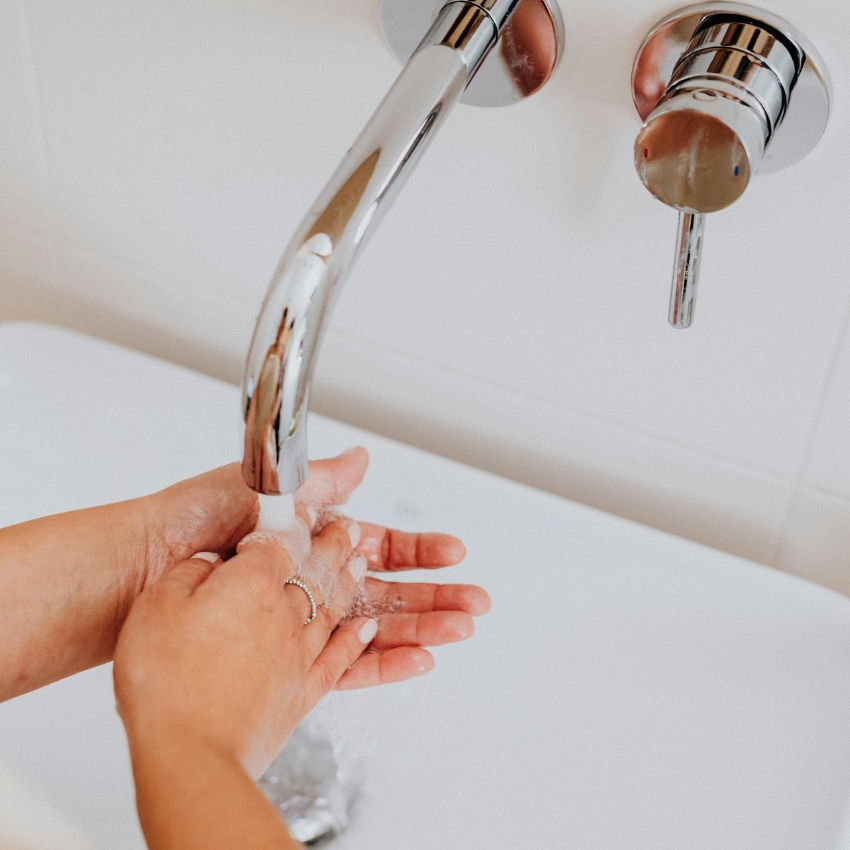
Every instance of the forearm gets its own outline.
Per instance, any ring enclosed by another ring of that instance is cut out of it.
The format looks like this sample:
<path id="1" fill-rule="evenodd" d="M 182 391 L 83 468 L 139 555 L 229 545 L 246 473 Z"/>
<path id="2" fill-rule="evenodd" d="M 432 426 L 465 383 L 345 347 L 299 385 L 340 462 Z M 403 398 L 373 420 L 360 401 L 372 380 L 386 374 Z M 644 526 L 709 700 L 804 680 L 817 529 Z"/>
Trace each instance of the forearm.
<path id="1" fill-rule="evenodd" d="M 235 758 L 228 757 L 201 743 L 187 743 L 184 737 L 171 744 L 158 735 L 156 742 L 145 747 L 130 742 L 139 816 L 148 847 L 152 850 L 302 850 L 302 845 L 291 838 L 282 819 Z"/>
<path id="2" fill-rule="evenodd" d="M 111 659 L 120 626 L 142 578 L 137 566 L 144 563 L 145 536 L 142 527 L 142 504 L 140 500 L 52 516 L 0 529 L 0 701 L 34 689 Z"/>

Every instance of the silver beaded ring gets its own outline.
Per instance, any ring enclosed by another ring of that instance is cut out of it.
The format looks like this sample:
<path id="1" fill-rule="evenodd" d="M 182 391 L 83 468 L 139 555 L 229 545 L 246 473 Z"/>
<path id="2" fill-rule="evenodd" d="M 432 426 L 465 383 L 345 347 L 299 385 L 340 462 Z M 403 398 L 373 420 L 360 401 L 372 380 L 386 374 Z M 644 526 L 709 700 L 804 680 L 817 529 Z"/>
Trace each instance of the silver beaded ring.
<path id="1" fill-rule="evenodd" d="M 311 591 L 305 583 L 299 579 L 295 578 L 286 580 L 285 584 L 297 586 L 305 592 L 309 600 L 311 610 L 309 618 L 304 621 L 304 625 L 311 623 L 316 616 L 317 612 L 317 606 L 313 595 Z"/>

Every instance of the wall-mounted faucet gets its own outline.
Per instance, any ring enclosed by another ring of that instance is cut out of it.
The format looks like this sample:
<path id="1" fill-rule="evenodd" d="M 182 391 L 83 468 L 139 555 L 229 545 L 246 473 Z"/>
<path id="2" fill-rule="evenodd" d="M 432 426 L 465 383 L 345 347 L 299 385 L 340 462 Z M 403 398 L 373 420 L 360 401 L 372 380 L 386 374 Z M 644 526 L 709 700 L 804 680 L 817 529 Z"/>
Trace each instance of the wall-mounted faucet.
<path id="1" fill-rule="evenodd" d="M 307 477 L 306 417 L 313 372 L 323 328 L 346 274 L 431 140 L 459 99 L 482 105 L 508 104 L 534 93 L 549 79 L 559 60 L 563 36 L 563 22 L 555 0 L 382 0 L 382 21 L 387 39 L 406 66 L 298 228 L 274 275 L 252 338 L 243 384 L 244 441 L 243 476 L 248 485 L 262 494 L 292 493 Z"/>
<path id="2" fill-rule="evenodd" d="M 826 128 L 830 104 L 830 81 L 818 53 L 794 27 L 780 17 L 748 5 L 720 2 L 686 7 L 660 21 L 643 42 L 633 66 L 632 87 L 635 104 L 644 122 L 634 146 L 635 165 L 642 182 L 656 198 L 680 211 L 669 320 L 675 328 L 688 328 L 693 320 L 706 214 L 725 208 L 741 196 L 753 175 L 777 172 L 799 161 L 814 148 Z"/>

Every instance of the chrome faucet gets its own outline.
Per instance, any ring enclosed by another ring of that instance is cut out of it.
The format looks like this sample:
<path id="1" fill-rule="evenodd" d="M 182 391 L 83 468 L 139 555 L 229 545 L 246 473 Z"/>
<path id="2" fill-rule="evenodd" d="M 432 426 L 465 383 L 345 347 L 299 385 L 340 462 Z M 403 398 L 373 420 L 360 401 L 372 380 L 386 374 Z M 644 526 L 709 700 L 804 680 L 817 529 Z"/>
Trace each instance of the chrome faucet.
<path id="1" fill-rule="evenodd" d="M 555 0 L 382 0 L 382 22 L 389 41 L 406 66 L 298 228 L 275 272 L 254 331 L 243 382 L 244 448 L 242 471 L 247 484 L 260 493 L 272 495 L 294 491 L 307 477 L 306 417 L 313 374 L 324 327 L 347 273 L 431 140 L 460 99 L 483 105 L 509 104 L 535 92 L 549 79 L 557 64 L 563 39 L 563 22 Z"/>
<path id="2" fill-rule="evenodd" d="M 814 148 L 825 130 L 830 110 L 830 82 L 821 58 L 799 31 L 782 18 L 753 6 L 734 2 L 711 2 L 683 8 L 656 24 L 642 44 L 633 66 L 632 87 L 635 104 L 644 123 L 634 145 L 635 166 L 643 183 L 656 198 L 680 211 L 668 322 L 678 329 L 692 325 L 703 242 L 706 214 L 723 209 L 741 197 L 753 175 L 777 172 L 798 162 Z"/>

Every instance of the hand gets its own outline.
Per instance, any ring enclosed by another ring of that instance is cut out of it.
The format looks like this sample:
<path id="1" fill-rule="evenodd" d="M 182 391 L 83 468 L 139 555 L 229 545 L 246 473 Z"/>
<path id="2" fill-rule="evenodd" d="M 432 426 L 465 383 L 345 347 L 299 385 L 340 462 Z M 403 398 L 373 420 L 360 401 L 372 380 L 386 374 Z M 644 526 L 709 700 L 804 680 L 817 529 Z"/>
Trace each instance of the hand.
<path id="1" fill-rule="evenodd" d="M 116 647 L 114 673 L 117 706 L 127 731 L 136 785 L 140 821 L 151 850 L 242 847 L 273 848 L 295 847 L 280 818 L 251 781 L 263 773 L 299 721 L 363 651 L 378 629 L 375 621 L 361 617 L 337 628 L 339 610 L 329 595 L 318 616 L 305 625 L 307 596 L 301 588 L 285 583 L 296 571 L 294 560 L 282 546 L 249 543 L 227 562 L 207 552 L 176 565 L 142 592 L 130 611 Z M 356 523 L 341 518 L 326 525 L 314 538 L 306 567 L 321 565 L 328 589 L 342 579 L 360 533 Z"/>
<path id="2" fill-rule="evenodd" d="M 467 639 L 475 632 L 472 618 L 490 611 L 490 598 L 483 589 L 474 585 L 388 582 L 368 576 L 366 580 L 367 603 L 364 612 L 378 620 L 380 628 L 369 649 L 335 685 L 336 689 L 353 689 L 400 681 L 428 672 L 434 665 L 433 656 L 424 648 Z M 438 533 L 408 533 L 360 521 L 361 539 L 355 550 L 364 556 L 370 571 L 390 572 L 420 568 L 435 569 L 459 563 L 467 554 L 463 543 L 455 537 Z M 311 463 L 308 481 L 295 493 L 296 511 L 312 531 L 329 509 L 343 505 L 363 479 L 368 466 L 368 455 L 363 448 L 355 448 L 335 458 Z"/>
<path id="3" fill-rule="evenodd" d="M 226 563 L 206 553 L 178 564 L 140 594 L 127 619 L 116 647 L 114 672 L 117 703 L 132 746 L 160 747 L 162 741 L 193 741 L 236 760 L 254 777 L 261 775 L 300 720 L 354 662 L 378 631 L 376 622 L 361 616 L 338 628 L 340 610 L 332 604 L 323 604 L 313 622 L 303 624 L 310 605 L 302 588 L 284 583 L 297 572 L 292 558 L 281 547 L 261 545 L 248 545 Z M 356 523 L 341 518 L 327 525 L 314 539 L 309 559 L 341 578 L 360 532 Z"/>
<path id="4" fill-rule="evenodd" d="M 149 496 L 110 505 L 51 516 L 0 529 L 0 702 L 111 659 L 122 623 L 138 593 L 173 566 L 201 549 L 229 552 L 256 523 L 257 497 L 242 481 L 236 463 Z"/>

